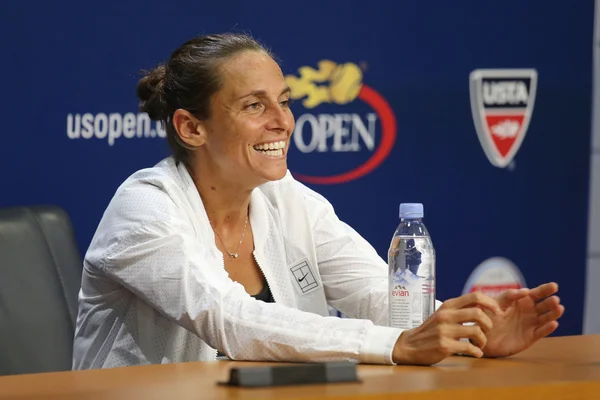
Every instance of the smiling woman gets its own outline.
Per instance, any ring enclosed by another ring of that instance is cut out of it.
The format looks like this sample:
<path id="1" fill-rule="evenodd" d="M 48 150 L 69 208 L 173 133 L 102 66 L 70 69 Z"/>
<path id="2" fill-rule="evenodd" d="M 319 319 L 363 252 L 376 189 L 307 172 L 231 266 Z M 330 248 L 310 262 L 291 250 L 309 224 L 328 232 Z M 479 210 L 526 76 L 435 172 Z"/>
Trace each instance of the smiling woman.
<path id="1" fill-rule="evenodd" d="M 388 327 L 387 264 L 357 232 L 338 219 L 330 202 L 295 180 L 288 171 L 286 159 L 295 121 L 289 108 L 290 90 L 278 65 L 267 49 L 247 35 L 228 34 L 197 37 L 181 45 L 166 62 L 146 74 L 137 85 L 141 108 L 153 119 L 164 123 L 173 156 L 131 175 L 117 190 L 102 218 L 85 257 L 74 346 L 73 368 L 82 369 L 215 359 L 218 350 L 233 359 L 250 360 L 305 361 L 346 360 L 370 363 L 433 364 L 454 353 L 501 356 L 516 353 L 555 330 L 564 309 L 555 295 L 558 286 L 551 283 L 531 290 L 507 291 L 497 301 L 475 292 L 446 302 L 420 327 L 405 331 Z M 353 318 L 329 318 L 329 305 Z"/>

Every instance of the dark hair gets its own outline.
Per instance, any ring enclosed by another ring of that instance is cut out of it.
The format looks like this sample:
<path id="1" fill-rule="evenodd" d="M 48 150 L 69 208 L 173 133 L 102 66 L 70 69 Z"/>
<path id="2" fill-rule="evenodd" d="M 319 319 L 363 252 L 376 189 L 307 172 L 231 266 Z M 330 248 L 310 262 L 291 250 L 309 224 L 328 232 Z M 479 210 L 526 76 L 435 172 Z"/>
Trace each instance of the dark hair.
<path id="1" fill-rule="evenodd" d="M 210 116 L 210 110 L 211 98 L 223 85 L 219 72 L 219 67 L 226 61 L 239 53 L 246 51 L 261 51 L 273 57 L 270 51 L 256 40 L 245 34 L 224 33 L 196 37 L 186 42 L 173 52 L 167 63 L 163 65 L 159 65 L 147 73 L 137 84 L 137 94 L 140 101 L 140 110 L 148 113 L 151 119 L 164 122 L 167 139 L 176 160 L 189 163 L 189 146 L 182 141 L 176 131 L 172 120 L 174 112 L 178 109 L 185 109 L 201 120 L 207 120 Z"/>

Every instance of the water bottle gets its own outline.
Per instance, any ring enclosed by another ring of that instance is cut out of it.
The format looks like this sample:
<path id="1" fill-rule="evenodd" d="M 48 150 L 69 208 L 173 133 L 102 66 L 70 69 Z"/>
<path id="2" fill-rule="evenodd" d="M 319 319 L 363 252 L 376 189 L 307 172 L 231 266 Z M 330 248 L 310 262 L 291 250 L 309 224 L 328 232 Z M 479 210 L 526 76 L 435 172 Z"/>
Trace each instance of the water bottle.
<path id="1" fill-rule="evenodd" d="M 435 251 L 429 234 L 422 220 L 423 216 L 423 205 L 419 203 L 401 203 L 399 209 L 400 222 L 393 236 L 388 253 L 389 279 L 389 318 L 391 327 L 409 329 L 419 326 L 435 311 Z"/>

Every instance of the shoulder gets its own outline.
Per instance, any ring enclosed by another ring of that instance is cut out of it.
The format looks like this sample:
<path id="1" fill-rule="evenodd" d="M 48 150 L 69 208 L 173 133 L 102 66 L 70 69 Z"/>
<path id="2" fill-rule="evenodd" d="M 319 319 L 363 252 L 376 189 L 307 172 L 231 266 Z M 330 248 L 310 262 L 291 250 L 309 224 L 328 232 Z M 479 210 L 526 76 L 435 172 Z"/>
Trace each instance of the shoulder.
<path id="1" fill-rule="evenodd" d="M 118 187 L 103 216 L 103 220 L 109 220 L 113 223 L 124 221 L 131 225 L 141 225 L 168 221 L 174 213 L 181 209 L 186 199 L 186 193 L 193 185 L 190 179 L 188 183 L 181 171 L 182 166 L 176 164 L 172 158 L 167 158 L 152 167 L 141 169 L 132 174 Z"/>
<path id="2" fill-rule="evenodd" d="M 183 190 L 193 182 L 186 182 L 181 170 L 183 166 L 175 162 L 173 158 L 169 157 L 161 161 L 152 167 L 141 169 L 132 174 L 120 185 L 115 194 L 115 197 L 126 196 L 137 196 L 151 192 L 162 192 L 168 194 Z"/>
<path id="3" fill-rule="evenodd" d="M 186 191 L 190 189 L 186 177 L 172 159 L 168 158 L 149 168 L 139 170 L 132 174 L 119 186 L 104 212 L 88 249 L 86 259 L 93 260 L 120 251 L 124 248 L 133 246 L 143 240 L 166 237 L 170 235 L 193 230 L 188 214 L 189 206 Z"/>

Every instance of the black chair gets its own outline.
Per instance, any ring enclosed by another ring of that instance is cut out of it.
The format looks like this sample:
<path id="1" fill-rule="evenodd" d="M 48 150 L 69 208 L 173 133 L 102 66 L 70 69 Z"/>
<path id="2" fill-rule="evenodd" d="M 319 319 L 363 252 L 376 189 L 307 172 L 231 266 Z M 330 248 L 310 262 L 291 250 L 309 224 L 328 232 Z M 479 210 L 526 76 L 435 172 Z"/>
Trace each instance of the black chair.
<path id="1" fill-rule="evenodd" d="M 0 209 L 0 375 L 58 371 L 71 369 L 73 336 L 77 311 L 77 297 L 81 283 L 82 261 L 75 240 L 70 218 L 63 209 L 52 206 L 34 206 Z"/>

